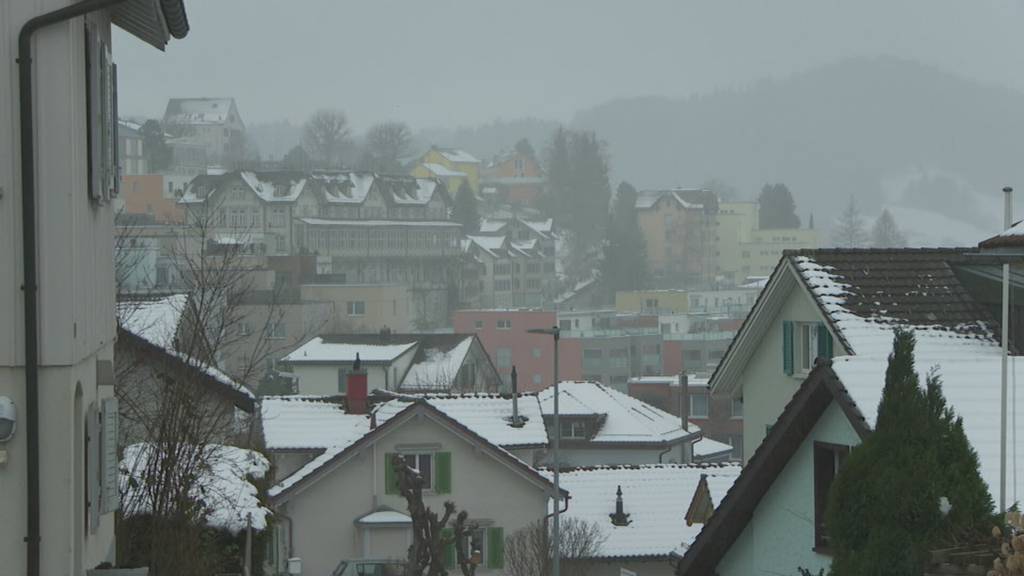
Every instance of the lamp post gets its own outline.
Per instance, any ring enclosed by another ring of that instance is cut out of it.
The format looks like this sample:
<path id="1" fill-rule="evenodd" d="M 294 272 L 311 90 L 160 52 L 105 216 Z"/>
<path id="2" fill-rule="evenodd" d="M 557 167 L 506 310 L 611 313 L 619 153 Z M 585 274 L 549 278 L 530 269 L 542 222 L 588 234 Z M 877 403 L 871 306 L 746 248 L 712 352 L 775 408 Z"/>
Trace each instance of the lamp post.
<path id="1" fill-rule="evenodd" d="M 554 429 L 553 450 L 553 463 L 554 507 L 552 518 L 553 576 L 560 576 L 560 508 L 559 459 L 560 420 L 559 415 L 559 350 L 560 330 L 558 326 L 547 329 L 529 329 L 527 333 L 540 334 L 548 334 L 553 337 L 554 347 L 553 410 L 553 425 Z"/>
<path id="2" fill-rule="evenodd" d="M 1002 270 L 1001 342 L 1002 346 L 1001 361 L 1001 404 L 1000 427 L 1000 512 L 1006 512 L 1007 458 L 1007 390 L 1008 368 L 1009 314 L 1010 279 L 1010 263 L 1007 261 L 1003 263 Z M 1004 231 L 1013 226 L 1012 187 L 1004 187 Z"/>

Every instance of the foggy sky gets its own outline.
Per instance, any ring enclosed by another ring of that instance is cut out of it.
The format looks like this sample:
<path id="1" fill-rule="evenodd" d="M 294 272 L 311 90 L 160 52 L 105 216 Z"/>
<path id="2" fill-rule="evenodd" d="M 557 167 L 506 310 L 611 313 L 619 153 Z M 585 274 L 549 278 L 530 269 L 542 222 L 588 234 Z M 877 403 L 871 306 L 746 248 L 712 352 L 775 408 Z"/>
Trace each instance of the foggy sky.
<path id="1" fill-rule="evenodd" d="M 192 30 L 184 41 L 173 41 L 163 54 L 120 32 L 115 39 L 115 56 L 119 65 L 119 105 L 123 115 L 161 116 L 168 96 L 236 96 L 243 119 L 250 124 L 282 119 L 300 123 L 315 108 L 330 107 L 344 109 L 356 130 L 385 119 L 403 119 L 415 128 L 459 126 L 529 116 L 567 121 L 579 110 L 619 97 L 646 95 L 681 96 L 746 85 L 761 78 L 792 74 L 846 57 L 888 54 L 918 60 L 967 77 L 1024 90 L 1024 9 L 1019 2 L 946 0 L 829 0 L 703 1 L 519 0 L 512 2 L 477 0 L 186 0 Z"/>

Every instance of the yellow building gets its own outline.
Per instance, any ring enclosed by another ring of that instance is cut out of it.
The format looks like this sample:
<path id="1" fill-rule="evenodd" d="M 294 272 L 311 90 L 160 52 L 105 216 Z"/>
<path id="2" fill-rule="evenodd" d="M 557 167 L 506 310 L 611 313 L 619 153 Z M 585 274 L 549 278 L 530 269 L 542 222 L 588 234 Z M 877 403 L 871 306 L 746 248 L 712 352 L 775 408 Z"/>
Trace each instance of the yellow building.
<path id="1" fill-rule="evenodd" d="M 767 276 L 773 270 L 784 250 L 811 249 L 818 247 L 818 235 L 814 229 L 758 229 L 758 202 L 719 202 L 710 191 L 696 189 L 640 191 L 636 206 L 637 221 L 645 237 L 650 270 L 663 285 L 692 287 L 718 285 L 742 285 L 748 276 Z"/>
<path id="2" fill-rule="evenodd" d="M 686 290 L 652 290 L 620 291 L 615 294 L 615 307 L 617 312 L 624 313 L 650 313 L 673 314 L 686 314 L 689 309 L 689 296 Z"/>
<path id="3" fill-rule="evenodd" d="M 456 149 L 431 147 L 420 159 L 410 174 L 420 177 L 438 178 L 444 182 L 453 195 L 457 193 L 458 189 L 464 181 L 468 182 L 472 190 L 478 193 L 480 189 L 480 170 L 481 162 L 469 153 Z"/>

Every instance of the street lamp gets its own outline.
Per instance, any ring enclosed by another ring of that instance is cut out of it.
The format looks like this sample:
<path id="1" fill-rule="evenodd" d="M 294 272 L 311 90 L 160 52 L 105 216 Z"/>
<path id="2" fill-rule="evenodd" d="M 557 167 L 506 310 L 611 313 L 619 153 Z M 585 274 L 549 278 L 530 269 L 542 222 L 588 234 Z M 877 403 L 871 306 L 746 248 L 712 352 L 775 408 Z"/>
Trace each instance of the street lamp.
<path id="1" fill-rule="evenodd" d="M 559 415 L 559 350 L 560 330 L 557 325 L 551 328 L 539 329 L 528 329 L 527 333 L 538 334 L 547 334 L 553 336 L 554 346 L 554 369 L 553 388 L 554 392 L 553 413 L 553 426 L 554 430 L 553 449 L 553 463 L 554 505 L 552 528 L 553 560 L 553 576 L 560 576 L 560 510 L 559 455 L 560 422 Z"/>

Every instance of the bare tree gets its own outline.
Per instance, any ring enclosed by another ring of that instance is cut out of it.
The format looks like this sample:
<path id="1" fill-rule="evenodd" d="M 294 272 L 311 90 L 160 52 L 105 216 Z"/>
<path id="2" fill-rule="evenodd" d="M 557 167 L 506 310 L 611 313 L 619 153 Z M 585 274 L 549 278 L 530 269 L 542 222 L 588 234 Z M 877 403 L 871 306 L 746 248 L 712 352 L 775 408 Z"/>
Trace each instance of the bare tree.
<path id="1" fill-rule="evenodd" d="M 369 129 L 366 134 L 364 157 L 362 162 L 364 169 L 380 172 L 401 172 L 401 159 L 408 154 L 411 141 L 411 131 L 405 123 L 394 121 L 389 121 L 376 124 Z"/>
<path id="2" fill-rule="evenodd" d="M 864 221 L 855 199 L 852 195 L 846 207 L 837 221 L 833 230 L 833 240 L 836 246 L 843 248 L 857 248 L 864 247 L 868 242 L 868 236 L 865 230 Z"/>
<path id="3" fill-rule="evenodd" d="M 338 110 L 321 109 L 313 113 L 304 125 L 302 139 L 303 145 L 318 167 L 332 169 L 341 168 L 343 163 L 343 155 L 349 143 L 350 131 L 345 114 Z"/>
<path id="4" fill-rule="evenodd" d="M 885 208 L 873 225 L 871 234 L 872 238 L 872 246 L 876 248 L 900 248 L 906 246 L 907 242 L 905 236 L 899 228 L 888 209 Z"/>
<path id="5" fill-rule="evenodd" d="M 413 542 L 408 551 L 406 575 L 411 576 L 446 576 L 448 572 L 445 567 L 445 549 L 449 546 L 455 546 L 455 564 L 464 576 L 473 576 L 480 561 L 479 554 L 468 550 L 470 535 L 478 526 L 468 520 L 468 513 L 464 510 L 457 512 L 453 501 L 445 501 L 443 514 L 439 515 L 424 504 L 422 494 L 424 481 L 419 472 L 408 465 L 402 456 L 396 454 L 392 462 L 400 493 L 406 500 L 413 526 Z"/>
<path id="6" fill-rule="evenodd" d="M 252 399 L 249 391 L 267 371 L 267 361 L 281 353 L 281 341 L 271 337 L 284 316 L 281 302 L 285 286 L 261 284 L 261 251 L 250 231 L 252 223 L 225 234 L 225 212 L 214 197 L 188 211 L 187 224 L 178 232 L 170 257 L 184 287 L 182 295 L 160 299 L 121 300 L 117 319 L 124 330 L 116 353 L 117 394 L 122 422 L 122 445 L 139 444 L 146 446 L 125 476 L 138 485 L 124 488 L 119 552 L 150 565 L 154 574 L 212 573 L 217 554 L 203 541 L 208 508 L 198 483 L 204 472 L 217 465 L 223 444 L 251 445 L 251 426 L 237 406 Z M 240 359 L 228 375 L 221 359 L 241 350 Z M 249 305 L 257 295 L 265 314 L 251 315 Z M 170 331 L 164 326 L 148 326 L 169 316 L 174 319 Z M 136 261 L 125 255 L 119 277 Z"/>
<path id="7" fill-rule="evenodd" d="M 548 519 L 542 519 L 517 531 L 506 538 L 505 549 L 505 572 L 510 576 L 549 576 L 552 572 L 553 545 L 550 541 Z M 597 556 L 606 538 L 600 526 L 595 523 L 572 517 L 563 517 L 560 525 L 561 573 L 567 576 L 586 576 L 590 571 L 587 561 Z"/>

